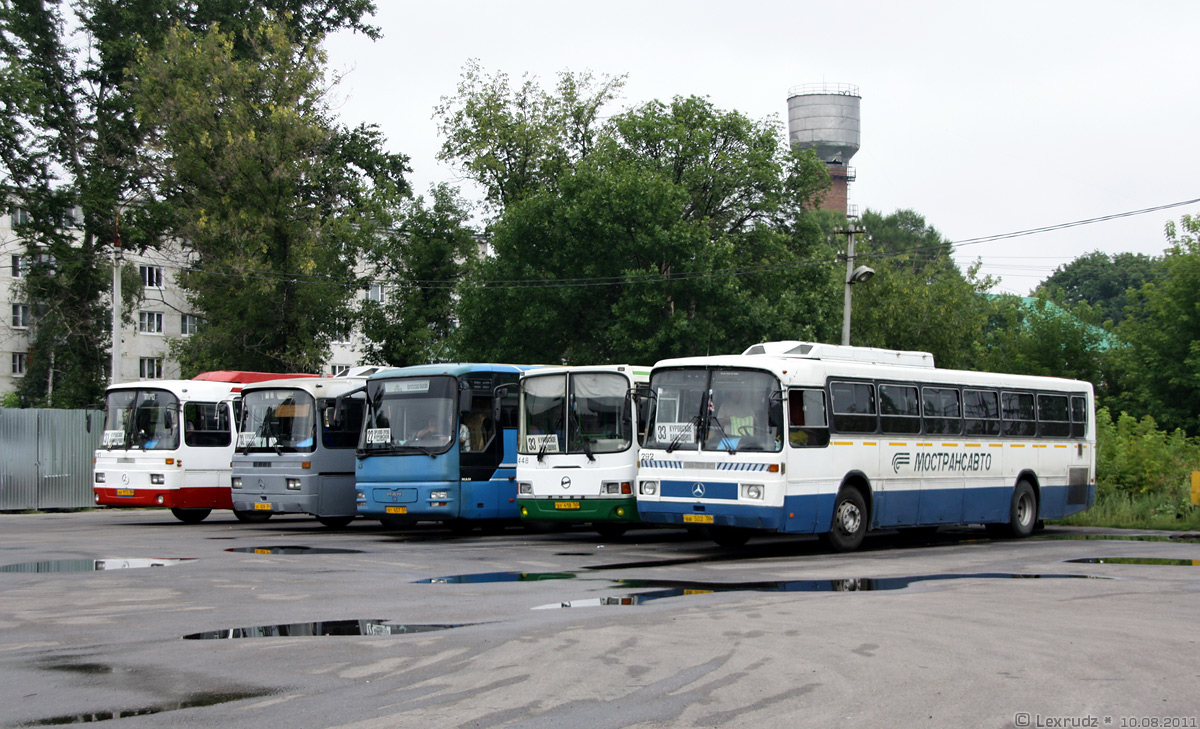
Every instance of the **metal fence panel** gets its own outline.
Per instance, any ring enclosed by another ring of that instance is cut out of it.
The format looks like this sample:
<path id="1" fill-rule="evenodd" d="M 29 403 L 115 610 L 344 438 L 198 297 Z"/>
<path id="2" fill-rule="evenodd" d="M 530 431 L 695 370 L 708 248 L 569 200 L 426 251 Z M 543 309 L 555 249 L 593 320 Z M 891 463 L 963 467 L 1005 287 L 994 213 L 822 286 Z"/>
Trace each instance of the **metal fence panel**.
<path id="1" fill-rule="evenodd" d="M 0 510 L 14 510 L 60 508 L 82 508 L 94 505 L 91 483 L 93 451 L 99 447 L 103 426 L 103 413 L 97 410 L 45 410 L 0 408 Z"/>
<path id="2" fill-rule="evenodd" d="M 102 411 L 77 410 L 40 410 L 38 418 L 38 464 L 39 470 L 38 509 L 94 507 L 92 480 L 94 451 L 100 446 L 103 428 L 103 415 Z"/>
<path id="3" fill-rule="evenodd" d="M 2 408 L 0 412 L 0 510 L 20 510 L 37 508 L 38 473 L 37 466 L 37 410 Z"/>

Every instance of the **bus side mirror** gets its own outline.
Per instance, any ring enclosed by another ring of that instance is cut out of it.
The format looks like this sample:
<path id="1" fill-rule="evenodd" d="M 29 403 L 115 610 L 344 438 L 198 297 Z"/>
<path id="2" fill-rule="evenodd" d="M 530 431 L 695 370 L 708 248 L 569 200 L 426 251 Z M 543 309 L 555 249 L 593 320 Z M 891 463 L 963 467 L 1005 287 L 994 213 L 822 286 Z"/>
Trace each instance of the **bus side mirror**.
<path id="1" fill-rule="evenodd" d="M 459 408 L 460 414 L 466 414 L 471 412 L 472 408 L 472 394 L 471 390 L 467 389 L 465 390 L 461 390 L 459 396 Z"/>

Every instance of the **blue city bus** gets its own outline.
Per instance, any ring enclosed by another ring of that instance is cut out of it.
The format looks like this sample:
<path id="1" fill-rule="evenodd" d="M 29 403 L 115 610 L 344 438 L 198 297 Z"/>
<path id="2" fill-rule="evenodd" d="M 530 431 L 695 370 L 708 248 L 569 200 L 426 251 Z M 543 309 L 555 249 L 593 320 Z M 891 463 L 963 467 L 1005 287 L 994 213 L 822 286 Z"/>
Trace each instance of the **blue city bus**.
<path id="1" fill-rule="evenodd" d="M 453 364 L 417 366 L 385 370 L 366 379 L 367 408 L 356 454 L 357 511 L 361 516 L 378 519 L 387 527 L 400 527 L 421 521 L 442 522 L 456 531 L 468 531 L 480 523 L 519 519 L 515 478 L 519 376 L 526 366 L 502 364 Z"/>

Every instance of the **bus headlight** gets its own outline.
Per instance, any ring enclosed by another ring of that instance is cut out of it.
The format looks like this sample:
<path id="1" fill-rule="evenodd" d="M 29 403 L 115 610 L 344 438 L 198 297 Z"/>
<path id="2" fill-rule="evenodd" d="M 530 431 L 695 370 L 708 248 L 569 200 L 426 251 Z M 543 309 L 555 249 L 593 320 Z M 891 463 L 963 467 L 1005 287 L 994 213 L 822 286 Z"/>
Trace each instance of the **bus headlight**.
<path id="1" fill-rule="evenodd" d="M 166 482 L 163 474 L 159 474 L 151 473 L 150 476 L 150 483 L 153 485 L 162 485 Z"/>
<path id="2" fill-rule="evenodd" d="M 448 497 L 448 492 L 444 490 L 439 491 L 431 491 L 429 498 L 432 500 L 446 500 Z"/>
<path id="3" fill-rule="evenodd" d="M 532 482 L 518 482 L 518 495 L 532 495 Z"/>
<path id="4" fill-rule="evenodd" d="M 101 472 L 94 472 L 94 482 L 100 484 L 106 483 L 106 477 L 105 473 Z"/>
<path id="5" fill-rule="evenodd" d="M 742 484 L 742 494 L 744 498 L 754 500 L 760 500 L 763 498 L 764 490 L 764 486 L 760 484 Z"/>
<path id="6" fill-rule="evenodd" d="M 620 484 L 616 482 L 604 482 L 602 485 L 602 494 L 618 494 L 620 490 Z"/>
<path id="7" fill-rule="evenodd" d="M 236 476 L 231 478 L 231 487 L 234 489 L 242 489 L 242 478 Z"/>
<path id="8" fill-rule="evenodd" d="M 297 491 L 301 489 L 301 483 L 299 478 L 286 478 L 286 489 L 291 490 L 297 490 Z"/>
<path id="9" fill-rule="evenodd" d="M 656 495 L 658 488 L 658 481 L 642 481 L 639 486 L 639 493 L 645 495 Z"/>
<path id="10" fill-rule="evenodd" d="M 361 491 L 356 491 L 356 502 L 365 502 L 365 494 Z"/>

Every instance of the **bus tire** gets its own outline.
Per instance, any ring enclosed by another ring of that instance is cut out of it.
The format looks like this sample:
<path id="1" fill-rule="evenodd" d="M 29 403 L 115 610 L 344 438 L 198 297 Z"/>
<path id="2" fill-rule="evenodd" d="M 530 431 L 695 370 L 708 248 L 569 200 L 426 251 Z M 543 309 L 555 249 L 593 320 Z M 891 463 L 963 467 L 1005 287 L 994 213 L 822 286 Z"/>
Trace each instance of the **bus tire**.
<path id="1" fill-rule="evenodd" d="M 172 507 L 171 512 L 179 521 L 189 524 L 195 524 L 201 522 L 211 514 L 211 509 L 187 509 Z"/>
<path id="2" fill-rule="evenodd" d="M 260 523 L 265 522 L 272 516 L 272 512 L 266 511 L 234 510 L 234 514 L 238 521 L 249 523 Z"/>
<path id="3" fill-rule="evenodd" d="M 718 545 L 725 548 L 734 548 L 744 546 L 749 540 L 752 535 L 752 530 L 743 528 L 733 527 L 709 527 L 709 536 Z"/>
<path id="4" fill-rule="evenodd" d="M 331 529 L 339 529 L 344 528 L 350 524 L 355 518 L 352 514 L 351 516 L 329 517 L 317 517 L 318 522 L 324 526 Z"/>
<path id="5" fill-rule="evenodd" d="M 855 550 L 861 545 L 868 526 L 868 519 L 865 501 L 859 489 L 853 486 L 847 486 L 840 490 L 835 500 L 832 519 L 829 531 L 821 535 L 822 539 L 828 547 L 837 552 L 847 552 Z"/>
<path id="6" fill-rule="evenodd" d="M 593 527 L 602 539 L 609 540 L 615 540 L 621 538 L 627 530 L 629 526 L 622 524 L 594 524 Z"/>
<path id="7" fill-rule="evenodd" d="M 1031 535 L 1037 523 L 1038 506 L 1036 494 L 1031 484 L 1022 478 L 1014 489 L 1010 506 L 1009 522 L 1004 524 L 992 524 L 986 525 L 990 535 L 1000 538 L 1025 538 Z"/>

